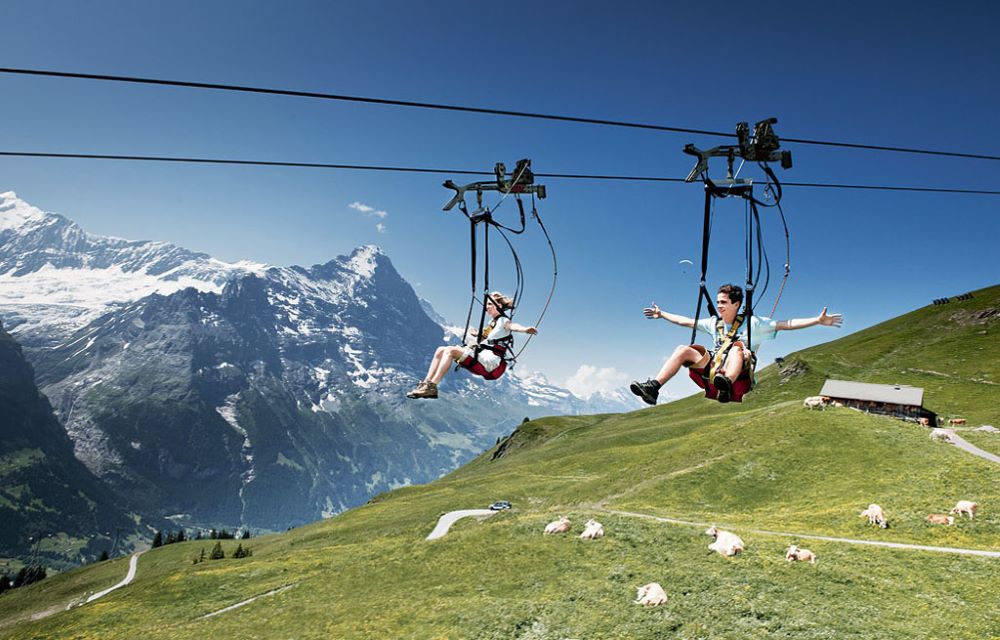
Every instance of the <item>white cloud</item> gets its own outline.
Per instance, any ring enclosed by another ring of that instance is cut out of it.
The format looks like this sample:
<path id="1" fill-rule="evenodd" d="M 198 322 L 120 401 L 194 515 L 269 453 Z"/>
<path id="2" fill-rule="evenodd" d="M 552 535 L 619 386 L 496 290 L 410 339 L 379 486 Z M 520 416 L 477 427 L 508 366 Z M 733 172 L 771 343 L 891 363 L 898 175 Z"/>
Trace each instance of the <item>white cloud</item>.
<path id="1" fill-rule="evenodd" d="M 620 372 L 613 367 L 598 368 L 584 363 L 578 368 L 577 372 L 566 381 L 565 387 L 577 396 L 585 399 L 600 391 L 612 391 L 623 387 L 628 379 L 627 374 Z"/>
<path id="2" fill-rule="evenodd" d="M 348 205 L 351 208 L 371 217 L 375 217 L 383 219 L 389 214 L 386 211 L 382 210 L 377 210 L 375 207 L 356 201 Z"/>
<path id="3" fill-rule="evenodd" d="M 386 225 L 382 223 L 377 223 L 375 226 L 376 230 L 381 234 L 386 232 Z"/>

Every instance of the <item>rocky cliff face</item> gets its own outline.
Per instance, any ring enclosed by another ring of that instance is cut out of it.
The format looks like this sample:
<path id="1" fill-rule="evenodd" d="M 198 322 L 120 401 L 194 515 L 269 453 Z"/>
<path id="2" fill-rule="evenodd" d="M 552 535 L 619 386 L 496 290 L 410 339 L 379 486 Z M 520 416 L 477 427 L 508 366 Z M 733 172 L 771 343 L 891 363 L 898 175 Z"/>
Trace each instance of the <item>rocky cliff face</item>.
<path id="1" fill-rule="evenodd" d="M 129 496 L 142 514 L 171 517 L 179 523 L 280 529 L 345 510 L 395 486 L 428 481 L 450 471 L 510 432 L 524 417 L 585 411 L 594 408 L 538 376 L 506 376 L 496 384 L 457 374 L 446 379 L 447 400 L 418 402 L 404 399 L 405 390 L 422 377 L 433 349 L 444 341 L 446 330 L 427 315 L 426 307 L 379 249 L 371 245 L 312 268 L 226 264 L 161 243 L 132 243 L 86 236 L 65 219 L 52 219 L 9 194 L 0 194 L 0 266 L 0 281 L 0 315 L 14 321 L 36 368 L 40 387 L 50 399 L 79 460 L 117 494 Z M 30 292 L 42 282 L 59 293 L 57 306 L 73 312 L 54 313 Z M 117 282 L 103 293 L 94 282 Z M 180 273 L 192 287 L 177 286 Z"/>
<path id="2" fill-rule="evenodd" d="M 50 566 L 59 566 L 68 558 L 92 558 L 104 550 L 110 550 L 111 535 L 122 530 L 129 534 L 137 530 L 136 523 L 126 517 L 127 501 L 118 502 L 113 494 L 74 457 L 72 443 L 54 415 L 48 401 L 36 387 L 33 368 L 24 359 L 21 348 L 0 324 L 0 523 L 0 556 L 24 558 L 33 555 Z"/>

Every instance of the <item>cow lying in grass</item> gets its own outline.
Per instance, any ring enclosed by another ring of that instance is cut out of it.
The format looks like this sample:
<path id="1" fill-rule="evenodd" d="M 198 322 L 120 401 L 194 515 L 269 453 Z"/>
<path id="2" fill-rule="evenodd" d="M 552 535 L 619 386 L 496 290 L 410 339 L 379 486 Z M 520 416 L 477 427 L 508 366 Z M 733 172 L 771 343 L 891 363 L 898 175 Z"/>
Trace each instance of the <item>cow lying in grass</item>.
<path id="1" fill-rule="evenodd" d="M 869 524 L 878 526 L 884 529 L 888 527 L 888 523 L 883 509 L 878 505 L 873 503 L 865 510 L 860 513 L 858 517 L 867 517 Z"/>
<path id="2" fill-rule="evenodd" d="M 706 535 L 712 536 L 716 539 L 712 544 L 708 545 L 709 549 L 727 557 L 736 555 L 742 553 L 745 548 L 744 542 L 737 536 L 730 532 L 719 530 L 717 527 L 713 526 L 705 531 Z"/>
<path id="3" fill-rule="evenodd" d="M 637 597 L 634 603 L 646 606 L 656 606 L 666 604 L 667 600 L 667 596 L 659 583 L 654 582 L 637 588 Z"/>
<path id="4" fill-rule="evenodd" d="M 942 524 L 950 526 L 954 524 L 954 517 L 941 514 L 930 514 L 927 516 L 927 520 L 932 523 L 938 524 Z"/>
<path id="5" fill-rule="evenodd" d="M 785 558 L 789 562 L 801 561 L 815 564 L 816 560 L 815 554 L 809 550 L 800 548 L 794 545 L 791 545 L 786 552 Z"/>
<path id="6" fill-rule="evenodd" d="M 564 516 L 560 516 L 558 520 L 552 522 L 547 525 L 544 530 L 544 534 L 558 534 L 567 532 L 570 527 L 570 520 Z"/>
<path id="7" fill-rule="evenodd" d="M 595 520 L 591 519 L 586 523 L 584 532 L 579 537 L 582 539 L 596 539 L 604 536 L 604 530 L 602 525 Z"/>
<path id="8" fill-rule="evenodd" d="M 950 510 L 949 513 L 961 516 L 963 514 L 968 514 L 970 519 L 974 519 L 978 506 L 976 502 L 966 500 L 962 500 L 957 503 L 955 507 Z"/>

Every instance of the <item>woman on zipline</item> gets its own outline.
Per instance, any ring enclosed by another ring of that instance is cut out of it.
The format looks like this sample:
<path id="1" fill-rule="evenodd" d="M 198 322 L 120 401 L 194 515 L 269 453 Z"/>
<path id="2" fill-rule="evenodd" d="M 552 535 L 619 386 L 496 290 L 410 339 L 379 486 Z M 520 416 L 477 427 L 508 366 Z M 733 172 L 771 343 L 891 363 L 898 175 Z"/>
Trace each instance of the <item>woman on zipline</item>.
<path id="1" fill-rule="evenodd" d="M 539 332 L 534 326 L 526 327 L 512 322 L 506 313 L 513 310 L 513 300 L 499 292 L 490 293 L 485 306 L 486 314 L 490 316 L 491 322 L 484 328 L 482 336 L 466 335 L 466 346 L 444 346 L 437 348 L 430 364 L 426 378 L 405 395 L 409 398 L 420 399 L 435 399 L 439 396 L 437 386 L 454 363 L 487 380 L 498 379 L 506 368 L 505 356 L 512 342 L 512 332 L 520 332 L 535 335 Z"/>
<path id="2" fill-rule="evenodd" d="M 649 405 L 656 405 L 659 389 L 683 367 L 688 368 L 690 376 L 698 386 L 706 390 L 706 397 L 723 402 L 740 402 L 752 385 L 752 373 L 756 353 L 762 340 L 774 338 L 777 331 L 800 329 L 816 325 L 840 327 L 843 321 L 841 314 L 828 314 L 825 306 L 818 317 L 778 321 L 754 315 L 749 321 L 753 344 L 747 349 L 745 323 L 743 319 L 735 326 L 743 298 L 743 290 L 739 286 L 728 284 L 719 288 L 716 301 L 719 317 L 711 317 L 699 320 L 697 329 L 714 337 L 714 347 L 712 352 L 700 345 L 680 345 L 666 361 L 657 376 L 641 383 L 634 380 L 629 389 Z M 663 319 L 683 327 L 694 328 L 694 319 L 662 311 L 655 303 L 642 311 L 648 319 Z"/>

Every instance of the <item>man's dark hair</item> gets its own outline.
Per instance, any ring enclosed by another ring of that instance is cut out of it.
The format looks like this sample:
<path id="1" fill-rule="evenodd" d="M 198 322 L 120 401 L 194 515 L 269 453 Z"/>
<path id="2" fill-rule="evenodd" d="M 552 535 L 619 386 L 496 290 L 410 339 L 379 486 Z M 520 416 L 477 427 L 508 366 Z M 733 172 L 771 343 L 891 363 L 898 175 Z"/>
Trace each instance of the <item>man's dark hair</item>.
<path id="1" fill-rule="evenodd" d="M 725 293 L 733 304 L 738 305 L 742 303 L 744 297 L 742 288 L 733 284 L 725 284 L 718 289 L 718 293 Z"/>

